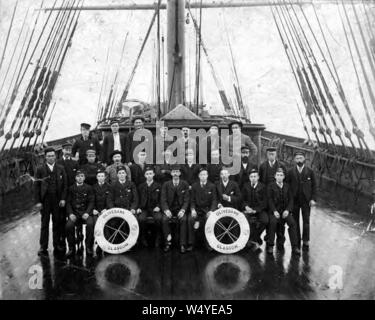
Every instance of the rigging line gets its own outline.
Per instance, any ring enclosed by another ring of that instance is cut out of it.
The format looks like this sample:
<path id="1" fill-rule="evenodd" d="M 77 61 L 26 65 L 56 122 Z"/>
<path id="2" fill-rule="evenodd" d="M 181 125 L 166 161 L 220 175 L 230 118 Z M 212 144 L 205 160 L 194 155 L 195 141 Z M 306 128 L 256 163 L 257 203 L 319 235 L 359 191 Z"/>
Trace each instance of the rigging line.
<path id="1" fill-rule="evenodd" d="M 298 103 L 296 100 L 296 102 L 297 108 L 300 115 L 301 120 L 303 125 L 303 127 L 307 135 L 309 143 L 311 141 L 312 141 L 309 133 L 308 130 L 307 126 L 304 119 Z"/>
<path id="2" fill-rule="evenodd" d="M 371 25 L 370 18 L 368 12 L 366 8 L 365 3 L 363 0 L 362 3 L 363 10 L 365 14 L 367 25 L 367 32 L 368 32 L 370 37 L 374 39 L 375 38 L 375 34 Z"/>
<path id="3" fill-rule="evenodd" d="M 55 101 L 50 114 L 49 117 L 45 130 L 44 129 L 42 138 L 41 142 L 42 147 L 45 139 L 46 134 L 49 129 L 50 122 L 56 106 L 56 102 Z"/>
<path id="4" fill-rule="evenodd" d="M 161 25 L 160 18 L 160 12 L 161 14 L 160 8 L 161 4 L 161 0 L 159 0 L 157 4 L 157 64 L 156 68 L 157 78 L 157 84 L 156 82 L 157 88 L 157 119 L 160 119 L 161 113 L 161 83 L 160 85 L 161 79 L 161 51 L 160 53 L 161 47 L 161 34 L 160 29 Z"/>
<path id="5" fill-rule="evenodd" d="M 3 50 L 2 55 L 0 61 L 0 72 L 4 61 L 4 59 L 7 48 L 8 43 L 11 31 L 12 31 L 14 19 L 18 4 L 19 0 L 17 0 L 15 5 L 13 11 L 10 23 L 7 34 Z"/>
<path id="6" fill-rule="evenodd" d="M 201 39 L 202 19 L 202 0 L 200 0 L 199 17 L 199 23 L 197 37 L 197 51 L 196 72 L 196 114 L 200 113 L 199 112 L 199 107 L 200 87 L 201 66 Z"/>

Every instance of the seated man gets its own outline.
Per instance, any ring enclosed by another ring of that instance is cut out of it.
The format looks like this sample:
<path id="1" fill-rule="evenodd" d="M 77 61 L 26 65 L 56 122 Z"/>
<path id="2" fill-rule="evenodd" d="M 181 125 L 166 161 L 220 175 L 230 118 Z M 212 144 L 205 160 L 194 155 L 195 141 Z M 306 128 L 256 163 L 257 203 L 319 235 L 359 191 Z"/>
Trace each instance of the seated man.
<path id="1" fill-rule="evenodd" d="M 106 172 L 102 169 L 97 170 L 97 183 L 93 186 L 94 198 L 94 205 L 93 214 L 87 219 L 86 232 L 87 239 L 88 243 L 86 248 L 87 254 L 92 255 L 93 254 L 94 236 L 94 230 L 97 219 L 101 214 L 105 212 L 108 207 L 108 202 L 111 190 L 110 185 L 106 181 Z M 98 248 L 97 253 L 100 254 L 101 252 L 100 248 Z"/>
<path id="2" fill-rule="evenodd" d="M 187 250 L 190 251 L 193 249 L 194 241 L 194 229 L 198 230 L 201 226 L 204 232 L 205 223 L 211 212 L 216 210 L 218 205 L 217 200 L 216 188 L 214 184 L 208 181 L 208 173 L 206 168 L 202 167 L 199 172 L 199 182 L 195 182 L 192 186 L 191 195 L 191 216 L 188 220 L 188 241 L 189 245 Z M 211 249 L 206 242 L 207 248 Z"/>
<path id="3" fill-rule="evenodd" d="M 92 187 L 84 183 L 85 179 L 84 171 L 77 170 L 75 177 L 76 183 L 69 187 L 67 203 L 67 208 L 68 220 L 66 224 L 66 235 L 68 243 L 69 249 L 67 255 L 69 258 L 75 255 L 75 245 L 76 243 L 75 231 L 76 226 L 80 232 L 83 223 L 87 223 L 88 218 L 92 215 L 94 204 L 94 196 L 93 192 Z M 86 236 L 86 249 L 90 248 L 91 242 L 90 244 L 91 239 Z"/>
<path id="4" fill-rule="evenodd" d="M 143 183 L 146 181 L 145 174 L 146 162 L 146 158 L 147 156 L 146 151 L 142 150 L 138 152 L 137 159 L 135 159 L 135 163 L 131 165 L 130 169 L 131 173 L 131 178 L 135 185 L 138 187 Z"/>
<path id="5" fill-rule="evenodd" d="M 249 177 L 250 181 L 246 182 L 242 190 L 242 199 L 243 201 L 242 206 L 243 211 L 249 222 L 251 232 L 250 233 L 250 242 L 253 246 L 253 250 L 256 251 L 260 249 L 260 245 L 262 244 L 261 235 L 266 228 L 268 224 L 267 204 L 266 191 L 266 187 L 259 180 L 259 174 L 257 169 L 253 168 L 250 172 Z"/>
<path id="6" fill-rule="evenodd" d="M 136 210 L 138 206 L 138 193 L 136 187 L 132 181 L 127 180 L 127 176 L 126 167 L 122 166 L 117 167 L 117 172 L 118 180 L 114 182 L 111 186 L 111 191 L 110 195 L 108 199 L 108 208 L 122 208 L 130 211 L 134 214 L 136 214 Z"/>
<path id="7" fill-rule="evenodd" d="M 224 207 L 231 207 L 237 209 L 239 208 L 240 204 L 241 197 L 241 193 L 238 185 L 236 182 L 229 179 L 230 175 L 227 167 L 223 167 L 220 173 L 220 181 L 217 185 L 218 206 L 219 208 Z"/>
<path id="8" fill-rule="evenodd" d="M 161 227 L 161 212 L 160 205 L 161 189 L 161 185 L 154 181 L 155 172 L 153 166 L 147 166 L 145 169 L 145 174 L 146 181 L 141 184 L 138 189 L 139 197 L 139 205 L 137 210 L 139 225 L 140 223 L 140 234 L 141 240 L 144 246 L 148 246 L 145 236 L 147 229 L 148 225 L 147 220 L 150 219 L 155 223 L 156 229 L 157 241 L 159 237 L 159 231 Z"/>
<path id="9" fill-rule="evenodd" d="M 110 184 L 114 184 L 118 179 L 117 172 L 117 168 L 121 166 L 125 168 L 127 175 L 127 180 L 131 181 L 131 172 L 128 166 L 127 165 L 122 163 L 122 152 L 118 150 L 112 151 L 111 158 L 113 162 L 111 165 L 107 166 L 105 170 L 108 176 L 108 181 Z"/>
<path id="10" fill-rule="evenodd" d="M 187 149 L 186 154 L 186 162 L 181 168 L 182 173 L 181 178 L 186 181 L 189 185 L 191 187 L 193 183 L 198 181 L 198 175 L 200 167 L 200 165 L 195 162 L 195 157 L 194 150 L 192 149 Z"/>
<path id="11" fill-rule="evenodd" d="M 82 165 L 80 169 L 85 173 L 85 183 L 91 186 L 93 186 L 97 181 L 96 177 L 98 169 L 99 170 L 104 170 L 104 168 L 101 164 L 97 163 L 96 155 L 96 151 L 93 149 L 88 149 L 86 152 L 87 163 L 83 165 Z"/>
<path id="12" fill-rule="evenodd" d="M 267 188 L 267 194 L 269 210 L 269 222 L 267 246 L 267 253 L 273 254 L 273 249 L 276 231 L 279 225 L 284 226 L 286 222 L 288 226 L 289 235 L 292 248 L 292 253 L 298 255 L 300 254 L 297 238 L 297 226 L 291 213 L 293 208 L 293 195 L 290 186 L 284 182 L 285 176 L 284 170 L 281 168 L 277 168 L 275 176 L 275 182 L 270 183 Z"/>
<path id="13" fill-rule="evenodd" d="M 166 149 L 163 154 L 164 156 L 164 163 L 162 164 L 158 164 L 156 167 L 156 172 L 155 180 L 162 185 L 166 182 L 172 179 L 171 172 L 171 168 L 172 164 L 171 163 L 172 153 L 170 149 Z"/>
<path id="14" fill-rule="evenodd" d="M 186 252 L 187 236 L 187 216 L 185 213 L 188 208 L 190 195 L 189 194 L 189 186 L 187 182 L 180 179 L 181 172 L 179 165 L 175 164 L 171 169 L 172 180 L 165 182 L 162 187 L 161 204 L 163 214 L 162 217 L 162 228 L 165 242 L 164 251 L 168 252 L 170 249 L 172 237 L 169 223 L 170 224 L 172 217 L 178 219 L 178 224 L 180 231 L 180 237 L 179 241 L 181 254 Z"/>

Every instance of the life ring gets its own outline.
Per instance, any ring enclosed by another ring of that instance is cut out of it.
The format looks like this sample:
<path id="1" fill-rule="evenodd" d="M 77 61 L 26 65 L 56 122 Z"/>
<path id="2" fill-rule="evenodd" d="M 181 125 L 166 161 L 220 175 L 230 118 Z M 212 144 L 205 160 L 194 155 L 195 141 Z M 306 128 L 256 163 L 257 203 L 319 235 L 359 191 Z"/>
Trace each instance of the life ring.
<path id="1" fill-rule="evenodd" d="M 244 214 L 234 208 L 224 207 L 226 208 L 221 208 L 211 213 L 206 222 L 205 227 L 205 235 L 208 243 L 212 248 L 218 252 L 226 254 L 233 254 L 243 249 L 246 245 L 250 236 L 250 229 L 249 224 Z"/>
<path id="2" fill-rule="evenodd" d="M 220 255 L 210 260 L 205 269 L 204 276 L 206 286 L 209 291 L 222 295 L 230 295 L 242 291 L 246 286 L 251 276 L 251 272 L 249 264 L 243 257 L 235 255 Z M 232 281 L 228 281 L 228 277 L 237 277 Z M 223 279 L 222 283 L 219 279 Z"/>
<path id="3" fill-rule="evenodd" d="M 138 265 L 135 261 L 128 257 L 123 255 L 111 255 L 103 258 L 97 266 L 95 272 L 97 283 L 102 290 L 113 293 L 121 293 L 117 291 L 127 290 L 131 291 L 135 289 L 139 281 L 140 275 L 140 269 Z"/>
<path id="4" fill-rule="evenodd" d="M 98 217 L 95 227 L 95 238 L 100 248 L 104 251 L 111 254 L 120 254 L 127 251 L 136 244 L 139 234 L 139 226 L 136 218 L 130 211 L 120 208 L 113 208 L 106 211 Z"/>

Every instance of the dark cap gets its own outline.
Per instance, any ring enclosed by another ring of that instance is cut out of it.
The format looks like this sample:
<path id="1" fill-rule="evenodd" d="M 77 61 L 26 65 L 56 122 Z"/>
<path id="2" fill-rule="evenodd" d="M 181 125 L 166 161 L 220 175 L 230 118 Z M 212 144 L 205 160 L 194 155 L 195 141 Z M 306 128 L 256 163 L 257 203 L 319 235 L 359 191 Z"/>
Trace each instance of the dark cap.
<path id="1" fill-rule="evenodd" d="M 97 155 L 96 154 L 96 150 L 94 149 L 87 149 L 86 151 L 86 155 L 91 154 Z"/>
<path id="2" fill-rule="evenodd" d="M 280 172 L 285 174 L 285 172 L 283 168 L 281 167 L 279 167 L 276 169 L 276 173 Z"/>
<path id="3" fill-rule="evenodd" d="M 219 129 L 219 125 L 214 123 L 210 125 L 209 128 L 215 127 Z"/>
<path id="4" fill-rule="evenodd" d="M 305 156 L 305 153 L 303 151 L 299 150 L 295 152 L 294 155 L 295 156 L 300 155 Z"/>
<path id="5" fill-rule="evenodd" d="M 62 148 L 65 148 L 70 147 L 71 148 L 72 147 L 72 143 L 67 142 L 63 144 L 62 143 Z"/>
<path id="6" fill-rule="evenodd" d="M 113 119 L 110 121 L 110 125 L 117 123 L 119 124 L 120 121 L 117 119 Z"/>
<path id="7" fill-rule="evenodd" d="M 104 168 L 99 168 L 96 173 L 98 174 L 101 173 L 106 173 Z"/>
<path id="8" fill-rule="evenodd" d="M 199 168 L 199 173 L 203 172 L 204 171 L 208 172 L 208 170 L 206 166 L 203 166 Z"/>
<path id="9" fill-rule="evenodd" d="M 132 121 L 133 125 L 135 121 L 138 120 L 143 120 L 141 121 L 145 122 L 145 118 L 141 115 L 135 115 L 132 119 Z"/>
<path id="10" fill-rule="evenodd" d="M 75 172 L 75 176 L 77 176 L 81 174 L 85 175 L 84 171 L 79 169 L 80 170 L 76 170 Z"/>
<path id="11" fill-rule="evenodd" d="M 241 149 L 241 151 L 246 150 L 250 151 L 250 148 L 247 146 L 242 146 Z"/>
<path id="12" fill-rule="evenodd" d="M 119 171 L 123 171 L 122 170 L 126 172 L 126 170 L 125 166 L 119 166 L 119 168 L 118 166 L 116 170 L 118 174 Z"/>
<path id="13" fill-rule="evenodd" d="M 122 156 L 122 152 L 118 150 L 115 150 L 111 153 L 110 157 L 113 158 L 113 156 L 118 154 Z"/>
<path id="14" fill-rule="evenodd" d="M 243 123 L 242 122 L 238 120 L 233 120 L 235 121 L 230 122 L 228 126 L 230 130 L 234 124 L 238 124 L 241 128 L 243 127 Z"/>
<path id="15" fill-rule="evenodd" d="M 145 172 L 150 171 L 156 172 L 155 171 L 155 170 L 153 166 L 150 165 L 145 167 Z"/>
<path id="16" fill-rule="evenodd" d="M 179 164 L 174 164 L 172 165 L 171 166 L 171 171 L 176 170 L 181 170 L 181 168 Z"/>
<path id="17" fill-rule="evenodd" d="M 47 154 L 49 152 L 55 152 L 55 149 L 52 147 L 46 147 L 44 150 L 44 154 Z"/>
<path id="18" fill-rule="evenodd" d="M 259 172 L 257 168 L 252 168 L 250 171 L 249 175 L 253 173 L 259 173 Z"/>
<path id="19" fill-rule="evenodd" d="M 276 148 L 274 147 L 268 147 L 266 150 L 266 152 L 275 152 L 276 150 Z"/>
<path id="20" fill-rule="evenodd" d="M 88 131 L 91 127 L 91 125 L 87 123 L 81 123 L 80 127 L 81 125 L 81 127 L 87 129 Z"/>

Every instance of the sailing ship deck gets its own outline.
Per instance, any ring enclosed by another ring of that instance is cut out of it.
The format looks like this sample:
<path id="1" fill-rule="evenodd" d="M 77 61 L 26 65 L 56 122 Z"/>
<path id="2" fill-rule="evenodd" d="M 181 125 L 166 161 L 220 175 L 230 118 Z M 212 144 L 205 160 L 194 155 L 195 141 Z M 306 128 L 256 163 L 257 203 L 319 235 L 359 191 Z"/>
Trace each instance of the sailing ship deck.
<path id="1" fill-rule="evenodd" d="M 48 258 L 41 259 L 37 256 L 40 222 L 39 213 L 30 210 L 17 214 L 16 218 L 2 223 L 0 227 L 0 299 L 209 299 L 375 299 L 375 234 L 371 233 L 362 234 L 366 224 L 366 203 L 360 201 L 355 210 L 350 209 L 353 197 L 349 192 L 336 190 L 336 192 L 325 193 L 324 199 L 320 199 L 318 207 L 312 212 L 311 223 L 312 241 L 310 251 L 297 258 L 291 257 L 289 244 L 284 254 L 276 253 L 273 258 L 264 253 L 254 254 L 247 249 L 235 255 L 222 255 L 202 249 L 183 255 L 176 251 L 165 254 L 160 250 L 140 248 L 120 256 L 106 256 L 102 258 L 83 259 L 70 263 L 54 258 L 51 251 Z M 342 289 L 340 280 L 342 270 Z"/>

